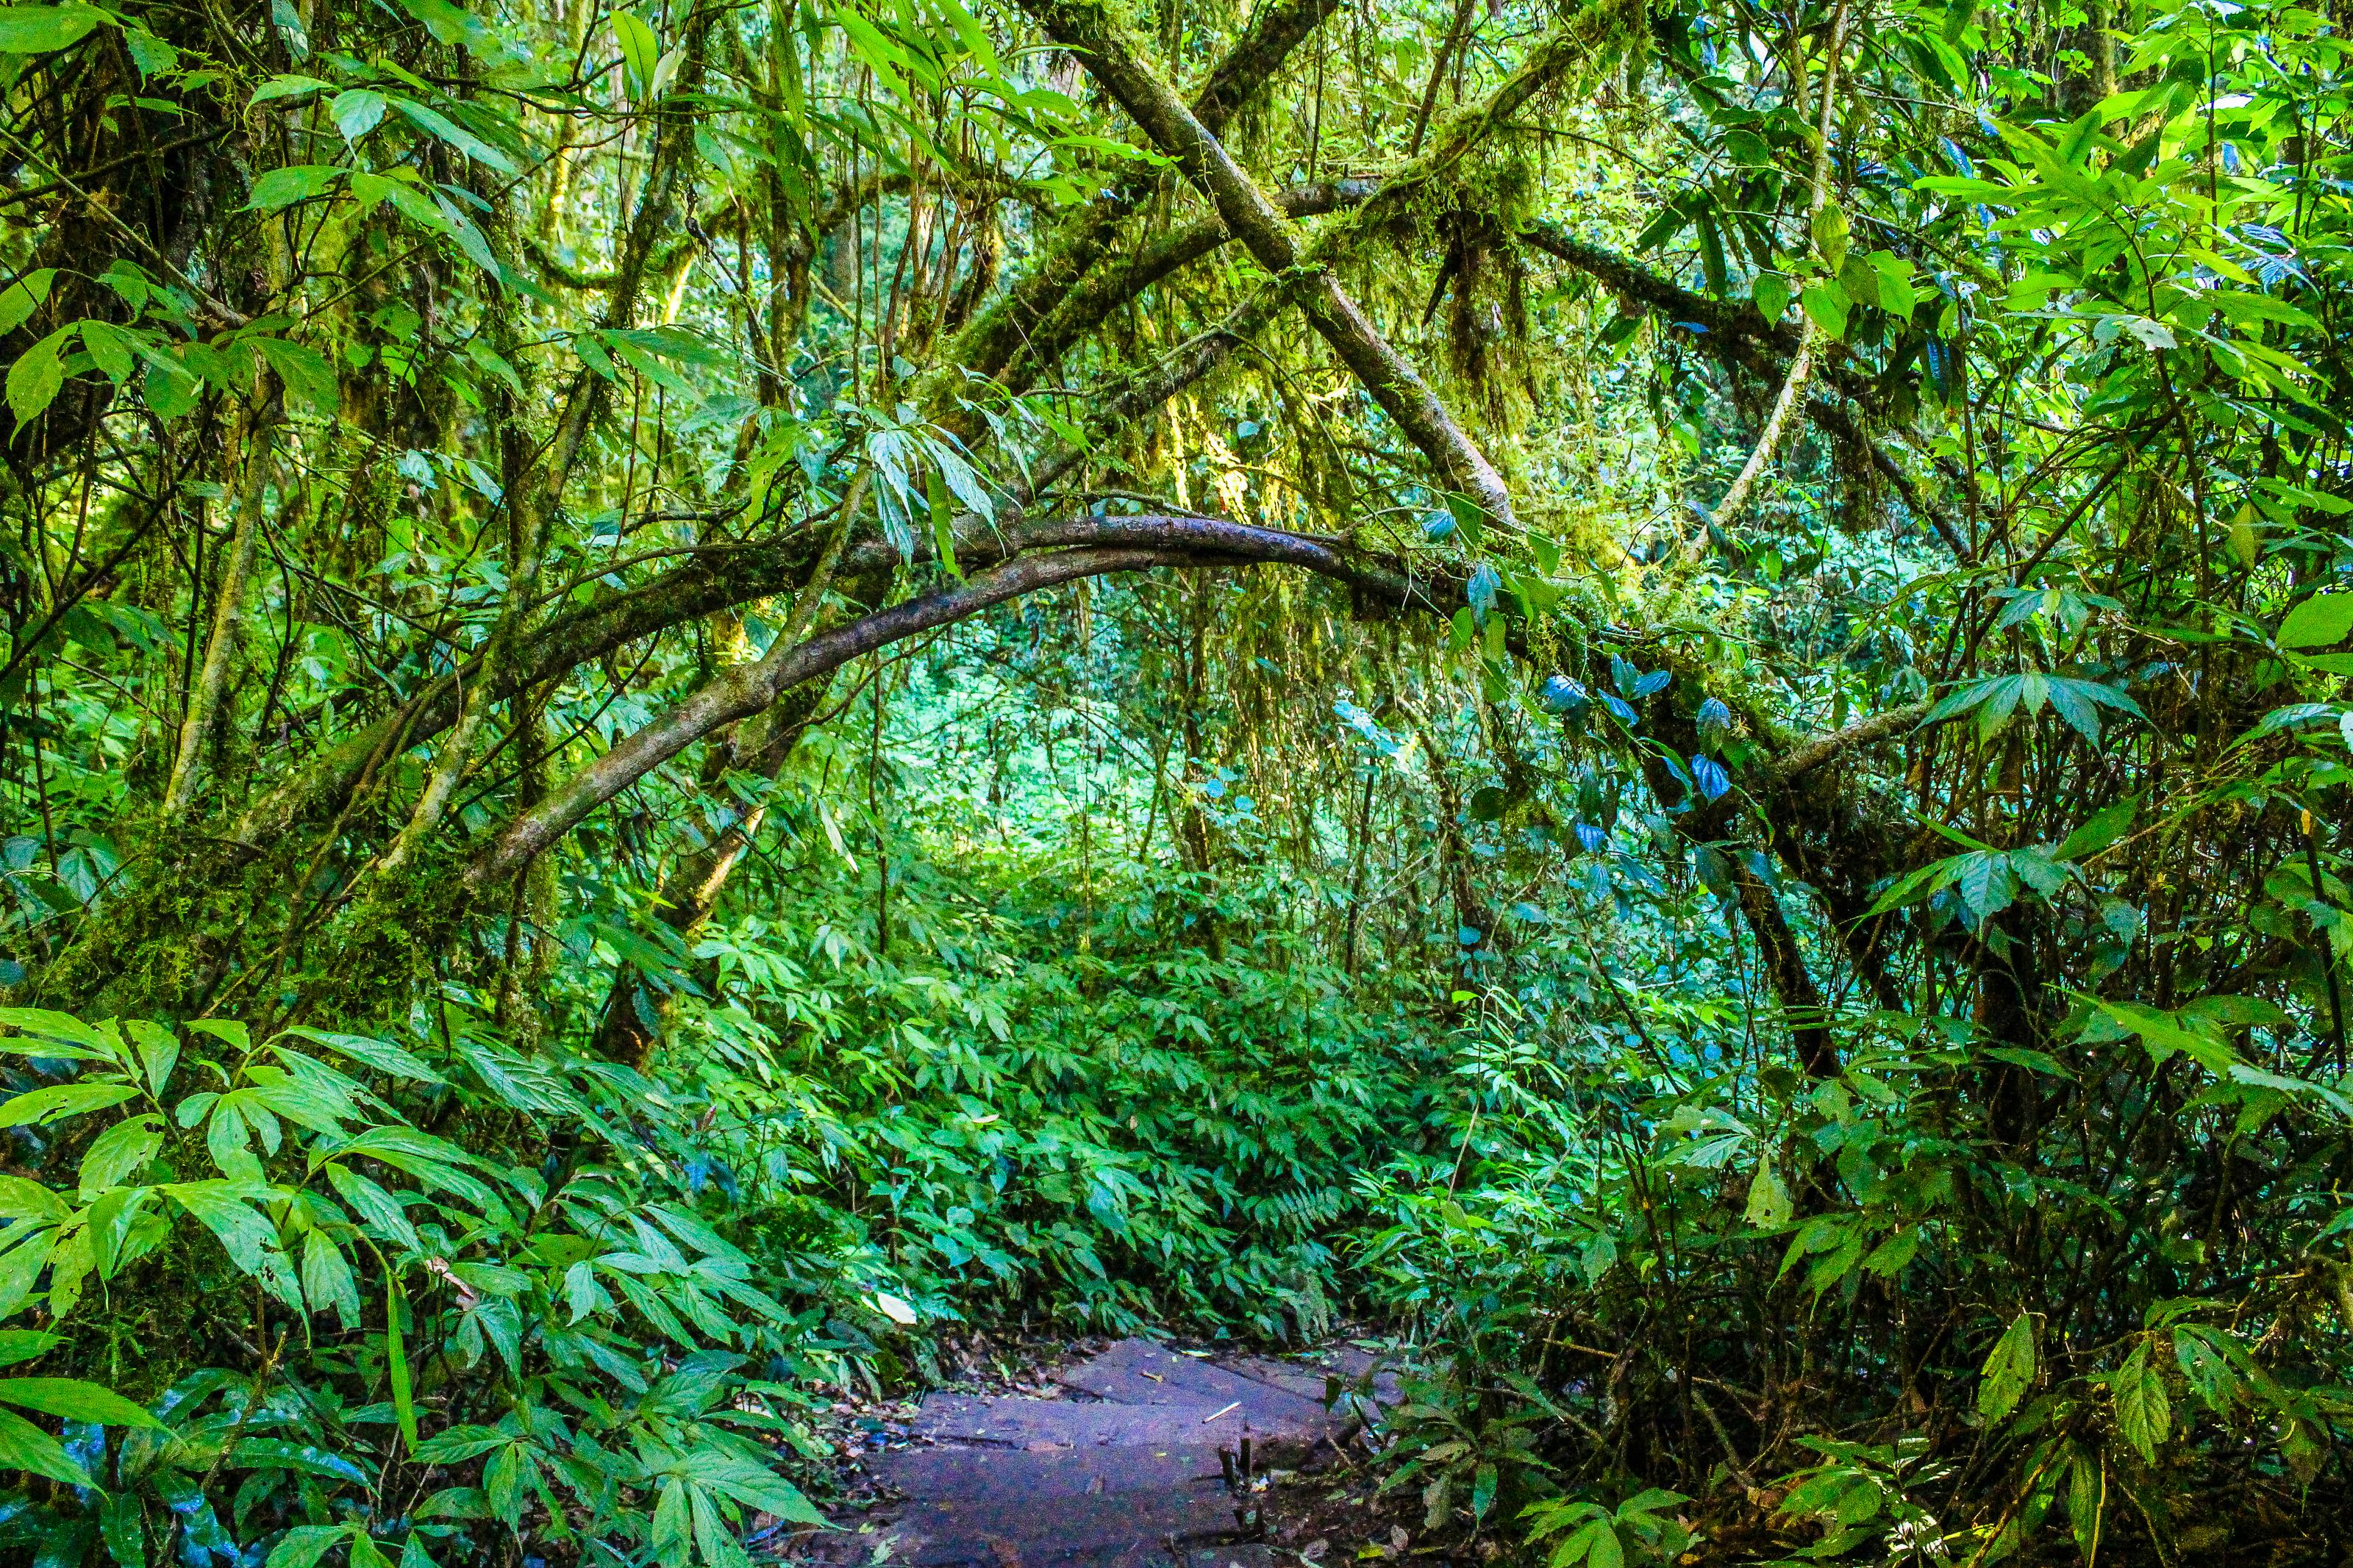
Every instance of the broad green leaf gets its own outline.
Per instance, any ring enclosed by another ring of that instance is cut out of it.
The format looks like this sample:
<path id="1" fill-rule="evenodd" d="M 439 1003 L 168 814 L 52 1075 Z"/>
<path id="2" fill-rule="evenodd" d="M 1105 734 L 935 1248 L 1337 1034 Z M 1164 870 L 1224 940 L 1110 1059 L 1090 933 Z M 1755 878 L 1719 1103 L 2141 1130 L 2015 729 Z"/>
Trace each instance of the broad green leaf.
<path id="1" fill-rule="evenodd" d="M 332 84 L 314 77 L 292 73 L 275 76 L 255 91 L 248 104 L 257 105 L 276 100 L 305 97 L 318 92 L 332 90 Z"/>
<path id="2" fill-rule="evenodd" d="M 62 1195 L 41 1184 L 24 1177 L 0 1175 L 0 1219 L 38 1219 L 49 1221 L 61 1221 L 70 1216 L 73 1209 Z M 13 1233 L 0 1232 L 0 1238 Z"/>
<path id="3" fill-rule="evenodd" d="M 2110 1019 L 2142 1038 L 2154 1063 L 2159 1064 L 2179 1052 L 2220 1077 L 2240 1064 L 2239 1057 L 2228 1045 L 2184 1024 L 2174 1016 L 2144 1004 L 2107 1002 L 2090 998 Z"/>
<path id="4" fill-rule="evenodd" d="M 362 1310 L 355 1275 L 343 1251 L 322 1230 L 313 1229 L 304 1237 L 301 1264 L 301 1279 L 305 1299 L 315 1312 L 332 1308 L 347 1331 L 358 1327 Z"/>
<path id="5" fill-rule="evenodd" d="M 33 55 L 58 51 L 78 42 L 108 18 L 106 14 L 88 5 L 12 5 L 0 9 L 0 53 Z"/>
<path id="6" fill-rule="evenodd" d="M 572 1264 L 566 1270 L 564 1279 L 565 1297 L 570 1314 L 568 1321 L 576 1324 L 600 1306 L 605 1298 L 601 1286 L 596 1282 L 593 1265 L 586 1259 Z"/>
<path id="7" fill-rule="evenodd" d="M 94 1488 L 97 1482 L 66 1451 L 57 1438 L 7 1410 L 0 1410 L 0 1470 L 23 1470 L 71 1486 Z"/>
<path id="8" fill-rule="evenodd" d="M 1835 201 L 1824 205 L 1812 219 L 1811 235 L 1816 250 L 1821 257 L 1829 271 L 1834 275 L 1842 269 L 1846 257 L 1850 232 L 1849 221 L 1843 210 Z"/>
<path id="9" fill-rule="evenodd" d="M 1845 290 L 1834 279 L 1807 285 L 1800 295 L 1804 311 L 1823 335 L 1834 341 L 1844 339 L 1851 301 Z"/>
<path id="10" fill-rule="evenodd" d="M 0 335 L 15 331 L 47 300 L 57 271 L 55 268 L 44 268 L 23 275 L 0 292 Z"/>
<path id="11" fill-rule="evenodd" d="M 148 1021 L 136 1019 L 126 1022 L 124 1026 L 134 1044 L 150 1094 L 161 1098 L 181 1053 L 180 1043 L 168 1028 Z"/>
<path id="12" fill-rule="evenodd" d="M 346 171 L 330 165 L 293 165 L 269 170 L 254 181 L 247 210 L 275 211 L 322 195 L 345 176 Z"/>
<path id="13" fill-rule="evenodd" d="M 284 1034 L 326 1047 L 395 1079 L 438 1084 L 448 1081 L 425 1060 L 402 1047 L 374 1037 L 326 1031 L 301 1025 L 289 1027 Z"/>
<path id="14" fill-rule="evenodd" d="M 387 1271 L 385 1345 L 387 1375 L 398 1431 L 412 1455 L 419 1448 L 418 1426 L 414 1401 L 411 1371 L 406 1353 L 403 1320 L 407 1305 L 396 1272 Z"/>
<path id="15" fill-rule="evenodd" d="M 1917 302 L 1918 294 L 1912 280 L 1912 263 L 1887 251 L 1874 251 L 1868 259 L 1876 275 L 1880 307 L 1890 315 L 1909 321 Z"/>
<path id="16" fill-rule="evenodd" d="M 2232 1363 L 2232 1344 L 2221 1331 L 2186 1323 L 2174 1329 L 2176 1359 L 2190 1388 L 2217 1415 L 2228 1414 L 2243 1384 Z"/>
<path id="17" fill-rule="evenodd" d="M 626 11 L 617 11 L 611 20 L 616 40 L 621 49 L 624 66 L 634 96 L 641 100 L 649 95 L 660 52 L 659 41 L 651 28 L 637 16 Z"/>
<path id="18" fill-rule="evenodd" d="M 1500 1478 L 1498 1468 L 1493 1461 L 1483 1461 L 1476 1468 L 1470 1502 L 1473 1519 L 1483 1520 L 1492 1505 L 1498 1488 Z"/>
<path id="19" fill-rule="evenodd" d="M 163 1118 L 151 1113 L 129 1118 L 112 1125 L 93 1141 L 79 1164 L 79 1181 L 81 1191 L 90 1194 L 123 1184 L 145 1166 L 159 1149 L 164 1137 Z"/>
<path id="20" fill-rule="evenodd" d="M 142 1406 L 99 1384 L 69 1378 L 0 1378 L 0 1403 L 69 1419 L 117 1426 L 160 1427 L 162 1424 Z"/>
<path id="21" fill-rule="evenodd" d="M 798 1523 L 831 1528 L 829 1522 L 795 1485 L 769 1468 L 742 1458 L 710 1451 L 697 1457 L 692 1469 L 697 1481 L 749 1507 Z"/>
<path id="22" fill-rule="evenodd" d="M 63 387 L 64 376 L 62 355 L 66 342 L 79 332 L 78 323 L 58 329 L 30 346 L 8 369 L 5 385 L 6 400 L 19 426 L 28 425 L 44 412 Z"/>
<path id="23" fill-rule="evenodd" d="M 1883 1239 L 1864 1258 L 1862 1266 L 1866 1271 L 1892 1279 L 1905 1268 L 1917 1253 L 1922 1238 L 1921 1227 L 1914 1224 Z"/>
<path id="24" fill-rule="evenodd" d="M 240 1467 L 281 1468 L 364 1486 L 369 1482 L 368 1474 L 348 1458 L 317 1446 L 273 1437 L 248 1437 L 241 1440 L 230 1455 L 233 1462 Z"/>
<path id="25" fill-rule="evenodd" d="M 705 1488 L 692 1485 L 689 1489 L 692 1515 L 694 1538 L 701 1556 L 707 1568 L 751 1568 L 750 1560 L 733 1531 L 729 1528 L 714 1499 Z"/>
<path id="26" fill-rule="evenodd" d="M 330 113 L 340 132 L 347 142 L 356 142 L 376 128 L 385 116 L 389 102 L 384 93 L 365 89 L 351 89 L 337 94 L 330 105 Z"/>
<path id="27" fill-rule="evenodd" d="M 127 1490 L 104 1499 L 99 1511 L 101 1538 L 118 1568 L 147 1568 L 149 1558 L 142 1524 L 143 1511 L 140 1498 Z"/>
<path id="28" fill-rule="evenodd" d="M 340 398 L 336 375 L 322 355 L 309 347 L 273 338 L 248 339 L 296 399 L 321 414 L 332 414 Z"/>
<path id="29" fill-rule="evenodd" d="M 2318 594 L 2294 607 L 2283 620 L 2277 638 L 2282 647 L 2306 648 L 2331 646 L 2344 639 L 2353 629 L 2353 591 Z"/>
<path id="30" fill-rule="evenodd" d="M 2055 858 L 2067 861 L 2081 860 L 2108 847 L 2129 831 L 2138 808 L 2138 797 L 2128 797 L 2102 809 L 2070 833 L 2053 853 Z"/>
<path id="31" fill-rule="evenodd" d="M 447 0 L 399 0 L 402 8 L 424 23 L 436 39 L 443 44 L 466 47 L 479 58 L 484 54 L 487 43 L 482 27 L 461 8 Z"/>
<path id="32" fill-rule="evenodd" d="M 2105 1510 L 2107 1486 L 2104 1457 L 2088 1447 L 2082 1447 L 2073 1455 L 2068 1479 L 2068 1509 L 2072 1533 L 2086 1563 L 2096 1563 Z"/>
<path id="33" fill-rule="evenodd" d="M 515 173 L 512 160 L 436 110 L 406 99 L 394 98 L 387 100 L 390 107 L 419 129 L 451 146 L 475 161 L 501 174 Z"/>
<path id="34" fill-rule="evenodd" d="M 0 1320 L 15 1315 L 27 1303 L 45 1267 L 49 1263 L 57 1232 L 46 1223 L 31 1226 L 13 1225 L 6 1234 L 11 1245 L 0 1256 Z"/>
<path id="35" fill-rule="evenodd" d="M 74 1082 L 50 1086 L 25 1093 L 0 1104 L 0 1127 L 26 1125 L 43 1126 L 62 1119 L 111 1107 L 138 1095 L 137 1087 L 124 1083 Z"/>
<path id="36" fill-rule="evenodd" d="M 1759 1228 L 1775 1229 L 1788 1223 L 1794 1213 L 1794 1199 L 1786 1184 L 1768 1162 L 1759 1164 L 1749 1186 L 1744 1213 L 1747 1223 Z"/>
<path id="37" fill-rule="evenodd" d="M 1989 1421 L 1999 1421 L 2013 1411 L 2035 1378 L 2037 1363 L 2032 1320 L 2021 1311 L 2001 1336 L 1983 1364 L 1978 1394 L 1978 1409 Z"/>
<path id="38" fill-rule="evenodd" d="M 298 1525 L 288 1531 L 269 1553 L 264 1568 L 312 1568 L 328 1552 L 353 1533 L 354 1525 Z"/>
<path id="39" fill-rule="evenodd" d="M 248 1199 L 267 1196 L 267 1190 L 224 1179 L 171 1184 L 162 1189 L 214 1233 L 233 1263 L 243 1272 L 259 1278 L 270 1291 L 297 1312 L 302 1310 L 302 1299 L 298 1282 L 280 1245 L 277 1228 Z"/>
<path id="40" fill-rule="evenodd" d="M 2148 1464 L 2155 1464 L 2158 1450 L 2170 1432 L 2170 1408 L 2161 1374 L 2153 1363 L 2150 1341 L 2145 1339 L 2108 1379 L 2118 1430 Z"/>
<path id="41" fill-rule="evenodd" d="M 0 1331 L 0 1366 L 12 1365 L 38 1357 L 58 1345 L 68 1342 L 65 1336 L 48 1332 L 25 1330 Z"/>
<path id="42" fill-rule="evenodd" d="M 415 1250 L 421 1243 L 398 1198 L 373 1181 L 339 1162 L 325 1164 L 325 1171 L 338 1195 L 357 1211 L 364 1226 L 377 1237 Z"/>

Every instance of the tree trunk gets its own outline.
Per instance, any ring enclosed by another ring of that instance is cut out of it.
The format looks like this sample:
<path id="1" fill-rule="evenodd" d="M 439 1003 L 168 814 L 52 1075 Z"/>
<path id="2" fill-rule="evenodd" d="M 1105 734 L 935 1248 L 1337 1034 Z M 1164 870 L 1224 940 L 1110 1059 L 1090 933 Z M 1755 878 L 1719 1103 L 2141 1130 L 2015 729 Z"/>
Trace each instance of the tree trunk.
<path id="1" fill-rule="evenodd" d="M 270 395 L 265 392 L 262 402 L 241 405 L 229 439 L 239 470 L 233 500 L 232 531 L 219 576 L 210 629 L 200 670 L 192 683 L 163 804 L 163 816 L 167 822 L 182 816 L 193 796 L 205 749 L 210 742 L 227 685 L 230 662 L 242 637 L 244 600 L 260 531 L 260 517 L 269 474 L 269 431 L 275 420 Z"/>

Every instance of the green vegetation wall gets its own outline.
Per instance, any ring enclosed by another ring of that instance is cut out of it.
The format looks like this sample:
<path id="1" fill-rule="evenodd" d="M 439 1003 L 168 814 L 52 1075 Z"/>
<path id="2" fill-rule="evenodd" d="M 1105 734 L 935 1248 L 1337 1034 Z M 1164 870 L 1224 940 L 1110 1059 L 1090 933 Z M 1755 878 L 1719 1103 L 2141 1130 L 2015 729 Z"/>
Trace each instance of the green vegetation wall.
<path id="1" fill-rule="evenodd" d="M 1642 1559 L 2330 1561 L 2348 1499 L 2348 82 L 2339 20 L 2288 5 L 1819 4 L 1152 4 L 249 2 L 0 6 L 0 1552 L 68 1563 L 740 1563 L 817 1522 L 834 1394 L 918 1384 L 951 1333 L 1163 1330 L 1296 1342 L 1353 1318 L 1409 1340 L 1429 1377 L 1381 1430 L 1383 1474 L 1447 1541 L 1607 1568 Z"/>

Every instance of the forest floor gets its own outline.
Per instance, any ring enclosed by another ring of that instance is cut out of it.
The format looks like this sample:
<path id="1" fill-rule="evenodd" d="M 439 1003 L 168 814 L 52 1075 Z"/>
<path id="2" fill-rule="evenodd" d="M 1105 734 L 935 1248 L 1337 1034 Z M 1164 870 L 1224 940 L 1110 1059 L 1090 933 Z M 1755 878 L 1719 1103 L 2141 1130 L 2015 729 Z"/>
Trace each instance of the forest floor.
<path id="1" fill-rule="evenodd" d="M 890 1403 L 844 1402 L 833 1410 L 840 1495 L 831 1511 L 839 1530 L 780 1542 L 790 1559 L 848 1568 L 895 1563 L 912 1568 L 1307 1568 L 1408 1557 L 1440 1563 L 1458 1554 L 1451 1543 L 1416 1543 L 1417 1500 L 1402 1492 L 1377 1495 L 1362 1420 L 1368 1402 L 1392 1405 L 1399 1394 L 1377 1341 L 1340 1339 L 1284 1357 L 1134 1339 L 1001 1346 L 979 1342 L 962 1351 L 958 1373 L 922 1397 Z"/>

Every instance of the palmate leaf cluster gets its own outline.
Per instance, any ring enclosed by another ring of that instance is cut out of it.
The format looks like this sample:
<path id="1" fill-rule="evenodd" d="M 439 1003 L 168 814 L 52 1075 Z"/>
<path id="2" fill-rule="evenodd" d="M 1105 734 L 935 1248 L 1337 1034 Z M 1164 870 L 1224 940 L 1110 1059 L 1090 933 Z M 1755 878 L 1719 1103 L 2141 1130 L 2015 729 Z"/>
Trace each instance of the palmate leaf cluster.
<path id="1" fill-rule="evenodd" d="M 9 1525 L 20 1541 L 69 1562 L 99 1545 L 126 1563 L 185 1538 L 188 1552 L 237 1554 L 258 1510 L 346 1516 L 269 1532 L 270 1561 L 309 1563 L 346 1541 L 356 1562 L 397 1550 L 409 1563 L 471 1551 L 469 1521 L 520 1527 L 528 1510 L 556 1535 L 641 1543 L 659 1561 L 740 1562 L 746 1512 L 811 1523 L 819 1517 L 757 1439 L 784 1417 L 720 1404 L 738 1367 L 797 1342 L 787 1310 L 753 1283 L 751 1260 L 697 1215 L 691 1195 L 633 1178 L 607 1119 L 621 1106 L 642 1115 L 652 1087 L 613 1069 L 567 1081 L 475 1042 L 445 1061 L 467 1089 L 423 1058 L 382 1040 L 299 1027 L 266 1043 L 225 1022 L 178 1033 L 149 1021 L 90 1024 L 32 1008 L 0 1015 L 12 1052 L 85 1065 L 70 1082 L 14 1097 L 0 1116 L 83 1151 L 71 1183 L 7 1178 L 8 1241 L 0 1310 L 64 1323 L 82 1300 L 163 1265 L 198 1292 L 254 1296 L 254 1327 L 275 1336 L 258 1373 L 216 1367 L 186 1373 L 146 1407 L 94 1384 L 53 1377 L 0 1380 L 0 1400 L 67 1419 L 65 1443 L 14 1416 L 0 1433 L 7 1465 L 69 1486 L 83 1503 L 17 1510 Z M 448 1112 L 558 1119 L 579 1131 L 565 1165 L 600 1154 L 550 1196 L 546 1170 L 501 1165 L 406 1121 L 396 1101 L 427 1085 Z M 420 1421 L 470 1368 L 512 1391 L 496 1423 Z M 386 1482 L 402 1467 L 421 1477 L 479 1458 L 478 1485 L 426 1486 L 396 1501 Z M 13 1329 L 10 1351 L 20 1361 L 64 1342 L 62 1335 Z M 225 1509 L 206 1490 L 226 1471 L 242 1481 Z M 624 1488 L 652 1500 L 649 1517 L 616 1506 Z M 384 1396 L 361 1405 L 343 1392 L 364 1384 Z M 378 1541 L 398 1517 L 406 1542 Z"/>

